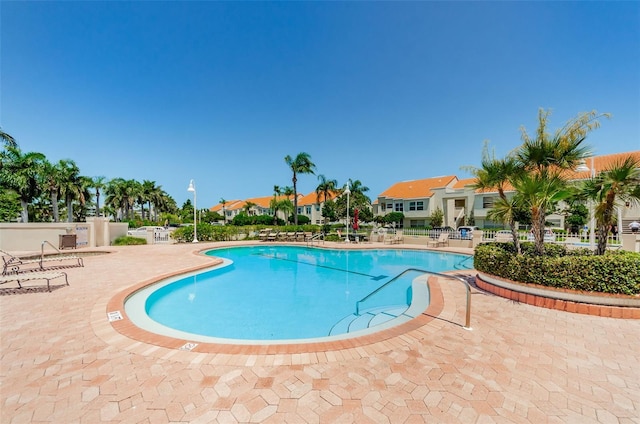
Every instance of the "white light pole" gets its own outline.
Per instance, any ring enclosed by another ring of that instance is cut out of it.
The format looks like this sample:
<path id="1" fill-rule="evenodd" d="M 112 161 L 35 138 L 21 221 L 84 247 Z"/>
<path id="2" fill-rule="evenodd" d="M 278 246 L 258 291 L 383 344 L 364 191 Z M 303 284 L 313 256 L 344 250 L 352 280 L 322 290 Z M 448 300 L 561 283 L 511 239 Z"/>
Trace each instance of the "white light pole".
<path id="1" fill-rule="evenodd" d="M 345 189 L 343 193 L 347 195 L 347 199 L 346 218 L 346 240 L 345 240 L 348 244 L 349 240 L 349 199 L 350 193 L 351 193 L 349 189 L 348 184 L 345 184 Z"/>
<path id="2" fill-rule="evenodd" d="M 590 249 L 595 251 L 595 234 L 594 229 L 595 225 L 594 208 L 593 200 L 589 199 L 590 228 L 589 241 Z M 591 180 L 595 178 L 595 171 L 594 158 L 592 155 L 591 160 L 591 167 L 589 168 L 584 162 L 580 164 L 576 170 L 582 172 L 590 171 Z"/>
<path id="3" fill-rule="evenodd" d="M 191 179 L 187 191 L 189 192 L 193 192 L 194 198 L 194 234 L 193 243 L 197 243 L 198 242 L 197 237 L 197 216 L 196 195 L 196 191 L 195 184 L 193 179 Z"/>

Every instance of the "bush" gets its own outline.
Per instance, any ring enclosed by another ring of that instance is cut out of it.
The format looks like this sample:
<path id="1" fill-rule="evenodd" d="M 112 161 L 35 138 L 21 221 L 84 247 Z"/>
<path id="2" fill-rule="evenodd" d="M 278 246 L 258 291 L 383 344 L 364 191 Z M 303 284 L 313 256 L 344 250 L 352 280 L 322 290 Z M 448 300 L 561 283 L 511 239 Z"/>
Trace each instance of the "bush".
<path id="1" fill-rule="evenodd" d="M 146 239 L 137 237 L 126 236 L 123 236 L 116 238 L 113 243 L 114 246 L 135 245 L 142 245 L 147 244 Z"/>
<path id="2" fill-rule="evenodd" d="M 532 250 L 531 243 L 523 243 L 523 254 L 517 255 L 508 247 L 510 243 L 486 243 L 476 247 L 474 258 L 474 269 L 496 276 L 527 284 L 536 284 L 550 287 L 615 294 L 640 295 L 640 254 L 631 252 L 607 252 L 603 255 L 593 255 L 589 250 L 568 251 L 561 245 L 545 244 L 546 256 L 537 256 L 527 253 Z"/>

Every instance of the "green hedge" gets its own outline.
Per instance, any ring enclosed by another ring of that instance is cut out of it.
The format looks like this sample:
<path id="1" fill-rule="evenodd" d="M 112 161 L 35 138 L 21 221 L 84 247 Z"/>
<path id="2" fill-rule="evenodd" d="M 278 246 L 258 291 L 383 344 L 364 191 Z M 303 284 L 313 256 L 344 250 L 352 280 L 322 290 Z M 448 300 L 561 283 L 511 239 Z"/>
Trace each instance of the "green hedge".
<path id="1" fill-rule="evenodd" d="M 486 243 L 476 247 L 474 258 L 474 269 L 496 276 L 523 283 L 536 284 L 551 287 L 603 293 L 635 295 L 640 294 L 640 254 L 624 251 L 608 252 L 604 255 L 594 255 L 588 250 L 567 251 L 563 245 L 545 244 L 546 256 L 536 256 L 530 253 L 533 249 L 532 243 L 523 243 L 523 254 L 516 256 L 510 243 Z"/>
<path id="2" fill-rule="evenodd" d="M 122 236 L 116 238 L 113 243 L 114 246 L 135 245 L 142 245 L 147 244 L 147 242 L 145 238 L 136 237 L 128 236 Z"/>

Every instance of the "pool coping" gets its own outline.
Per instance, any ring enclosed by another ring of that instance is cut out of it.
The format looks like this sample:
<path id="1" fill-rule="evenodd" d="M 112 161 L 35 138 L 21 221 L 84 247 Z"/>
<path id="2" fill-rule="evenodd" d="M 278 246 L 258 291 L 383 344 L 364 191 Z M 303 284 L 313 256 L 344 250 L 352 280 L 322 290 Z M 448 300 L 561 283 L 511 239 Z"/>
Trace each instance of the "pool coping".
<path id="1" fill-rule="evenodd" d="M 284 343 L 280 344 L 245 344 L 194 342 L 186 339 L 166 336 L 150 332 L 135 325 L 127 315 L 124 306 L 127 299 L 137 291 L 163 280 L 192 272 L 210 268 L 222 263 L 221 259 L 209 256 L 211 260 L 207 263 L 159 275 L 135 284 L 96 304 L 92 313 L 92 324 L 97 335 L 107 342 L 115 343 L 128 350 L 140 353 L 158 355 L 163 358 L 180 357 L 184 354 L 253 355 L 279 355 L 283 354 L 304 355 L 308 359 L 312 357 L 314 362 L 336 358 L 331 352 L 356 349 L 361 353 L 363 348 L 374 346 L 374 351 L 391 350 L 394 344 L 388 343 L 391 339 L 402 340 L 407 344 L 412 338 L 407 334 L 439 319 L 445 308 L 443 291 L 437 276 L 430 276 L 424 284 L 429 288 L 430 303 L 422 313 L 416 313 L 416 317 L 392 327 L 367 334 L 338 340 Z M 199 250 L 192 253 L 208 258 Z"/>

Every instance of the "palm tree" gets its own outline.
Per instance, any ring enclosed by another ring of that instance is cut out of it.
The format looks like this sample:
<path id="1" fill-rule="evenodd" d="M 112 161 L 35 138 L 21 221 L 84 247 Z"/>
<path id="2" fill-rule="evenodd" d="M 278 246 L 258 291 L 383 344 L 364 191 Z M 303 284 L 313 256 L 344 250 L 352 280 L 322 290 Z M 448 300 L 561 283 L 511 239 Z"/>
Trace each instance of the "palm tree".
<path id="1" fill-rule="evenodd" d="M 316 194 L 316 201 L 319 205 L 320 201 L 321 195 L 323 196 L 323 201 L 326 205 L 327 200 L 333 193 L 337 191 L 337 180 L 328 180 L 324 175 L 320 174 L 318 177 L 319 183 L 315 190 Z M 327 218 L 323 216 L 324 221 L 326 225 Z"/>
<path id="2" fill-rule="evenodd" d="M 102 176 L 96 176 L 98 177 L 93 177 L 91 183 L 91 187 L 95 189 L 96 203 L 96 216 L 100 218 L 100 190 L 104 190 L 106 187 L 106 177 Z"/>
<path id="3" fill-rule="evenodd" d="M 584 182 L 582 188 L 582 193 L 588 198 L 596 202 L 595 211 L 597 234 L 597 245 L 596 254 L 601 255 L 605 254 L 608 234 L 610 229 L 614 222 L 614 211 L 618 202 L 640 203 L 640 193 L 640 162 L 632 157 L 628 157 L 615 163 L 595 177 Z"/>
<path id="4" fill-rule="evenodd" d="M 140 191 L 138 194 L 138 202 L 141 207 L 141 217 L 144 221 L 144 204 L 148 202 L 148 206 L 147 219 L 151 220 L 151 209 L 152 200 L 157 189 L 155 181 L 143 180 L 143 181 L 140 187 Z"/>
<path id="5" fill-rule="evenodd" d="M 365 195 L 363 194 L 370 190 L 369 189 L 368 187 L 364 186 L 363 185 L 360 180 L 356 180 L 354 181 L 350 179 L 349 180 L 349 185 L 351 193 L 351 195 L 355 195 L 360 194 Z"/>
<path id="6" fill-rule="evenodd" d="M 16 148 L 18 147 L 17 143 L 13 137 L 7 133 L 5 132 L 0 128 L 0 138 L 4 143 L 6 147 L 12 147 Z"/>
<path id="7" fill-rule="evenodd" d="M 0 185 L 14 191 L 19 195 L 22 210 L 21 213 L 21 222 L 28 222 L 28 206 L 40 193 L 40 187 L 38 183 L 38 179 L 42 169 L 43 164 L 46 159 L 43 154 L 35 152 L 22 153 L 19 147 L 7 146 L 5 150 L 0 153 Z"/>
<path id="8" fill-rule="evenodd" d="M 124 218 L 129 219 L 130 215 L 130 210 L 134 203 L 135 199 L 135 186 L 137 182 L 133 180 L 126 180 L 122 178 L 115 178 L 110 181 L 107 187 L 107 197 L 105 201 L 109 206 L 118 211 L 116 218 Z"/>
<path id="9" fill-rule="evenodd" d="M 81 204 L 85 204 L 85 190 L 79 168 L 73 160 L 62 160 L 59 162 L 60 192 L 64 196 L 67 210 L 67 222 L 73 222 L 73 204 L 74 200 L 78 200 Z"/>
<path id="10" fill-rule="evenodd" d="M 291 186 L 286 186 L 282 188 L 281 193 L 288 198 L 290 198 L 296 194 L 293 187 Z"/>
<path id="11" fill-rule="evenodd" d="M 58 200 L 61 190 L 60 186 L 61 184 L 64 166 L 64 162 L 62 160 L 54 165 L 45 159 L 41 173 L 41 184 L 45 192 L 49 194 L 50 198 L 53 218 L 53 222 L 59 222 L 59 209 Z"/>
<path id="12" fill-rule="evenodd" d="M 222 203 L 223 220 L 223 224 L 227 225 L 226 224 L 226 219 L 225 206 L 227 202 L 224 198 L 221 198 L 220 201 L 221 205 Z"/>
<path id="13" fill-rule="evenodd" d="M 149 217 L 151 220 L 151 212 L 153 209 L 153 220 L 158 223 L 158 211 L 163 201 L 163 195 L 164 193 L 161 186 L 156 185 L 154 181 L 152 184 L 148 188 L 146 193 L 148 205 L 149 213 Z"/>
<path id="14" fill-rule="evenodd" d="M 509 156 L 504 159 L 497 159 L 485 149 L 483 153 L 481 168 L 471 170 L 475 176 L 475 180 L 472 188 L 480 190 L 497 190 L 499 197 L 499 201 L 494 204 L 494 209 L 498 209 L 493 215 L 498 221 L 508 224 L 511 230 L 514 245 L 517 253 L 520 253 L 520 244 L 515 219 L 515 201 L 508 199 L 505 190 L 508 186 L 509 180 L 516 177 L 521 171 L 518 167 L 514 158 Z"/>
<path id="15" fill-rule="evenodd" d="M 525 187 L 528 191 L 524 199 L 528 202 L 527 206 L 531 209 L 533 232 L 536 253 L 540 255 L 544 254 L 544 233 L 547 211 L 546 207 L 552 206 L 557 199 L 565 197 L 568 178 L 567 170 L 575 169 L 579 163 L 591 154 L 588 147 L 583 144 L 589 132 L 599 127 L 599 118 L 610 116 L 606 114 L 599 114 L 595 111 L 582 113 L 569 121 L 552 135 L 547 132 L 547 123 L 550 112 L 540 108 L 538 118 L 538 126 L 535 137 L 530 137 L 523 126 L 521 132 L 523 143 L 516 151 L 514 155 L 518 167 L 531 174 L 519 182 L 520 186 Z M 542 191 L 537 194 L 532 190 L 535 186 Z M 516 181 L 512 181 L 513 186 L 518 190 Z M 551 190 L 558 190 L 554 194 Z"/>
<path id="16" fill-rule="evenodd" d="M 272 200 L 270 202 L 270 209 L 272 209 L 274 217 L 274 225 L 277 225 L 278 198 L 281 194 L 281 189 L 278 185 L 274 185 L 274 196 Z"/>
<path id="17" fill-rule="evenodd" d="M 519 176 L 511 182 L 517 192 L 517 201 L 528 206 L 531 210 L 532 226 L 536 254 L 540 255 L 544 255 L 544 234 L 546 218 L 547 213 L 556 205 L 561 201 L 571 196 L 572 192 L 568 187 L 566 181 L 558 175 L 554 175 L 550 177 L 546 177 L 539 173 L 527 173 Z"/>
<path id="18" fill-rule="evenodd" d="M 287 155 L 284 160 L 291 170 L 293 174 L 292 179 L 293 184 L 294 206 L 294 223 L 296 226 L 298 222 L 297 205 L 298 200 L 297 197 L 297 174 L 314 174 L 316 166 L 311 160 L 311 158 L 309 154 L 301 152 L 294 159 Z"/>
<path id="19" fill-rule="evenodd" d="M 248 201 L 244 203 L 243 209 L 247 216 L 249 216 L 251 208 L 252 208 L 258 205 L 254 202 Z"/>

